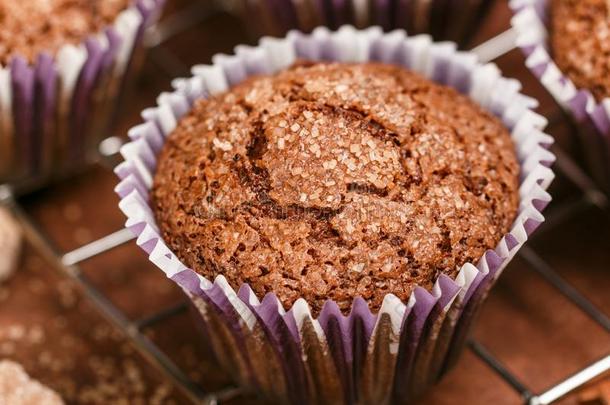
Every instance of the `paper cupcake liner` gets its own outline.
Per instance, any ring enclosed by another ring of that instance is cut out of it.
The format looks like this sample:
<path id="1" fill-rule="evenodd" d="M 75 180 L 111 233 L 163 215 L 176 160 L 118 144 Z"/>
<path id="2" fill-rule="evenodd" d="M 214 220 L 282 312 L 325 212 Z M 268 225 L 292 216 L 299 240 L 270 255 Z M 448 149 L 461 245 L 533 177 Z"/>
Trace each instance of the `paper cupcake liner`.
<path id="1" fill-rule="evenodd" d="M 485 0 L 318 0 L 234 0 L 218 2 L 223 6 L 234 12 L 247 22 L 247 26 L 257 34 L 282 35 L 291 29 L 297 29 L 303 32 L 309 32 L 315 27 L 322 25 L 335 29 L 347 23 L 362 28 L 373 25 L 381 26 L 384 30 L 397 29 L 405 29 L 412 34 L 421 33 L 430 33 L 438 40 L 462 40 L 473 22 L 485 12 L 490 1 Z"/>
<path id="2" fill-rule="evenodd" d="M 549 0 L 511 0 L 509 4 L 514 13 L 511 23 L 517 34 L 517 44 L 523 52 L 526 58 L 526 65 L 555 99 L 561 107 L 569 113 L 578 124 L 578 131 L 591 174 L 598 183 L 606 192 L 610 192 L 610 97 L 598 102 L 587 89 L 578 88 L 560 69 L 553 60 L 548 39 L 550 35 L 547 24 Z"/>
<path id="3" fill-rule="evenodd" d="M 96 145 L 109 125 L 114 105 L 122 87 L 122 80 L 128 71 L 134 53 L 140 45 L 144 28 L 158 17 L 164 0 L 136 0 L 133 5 L 119 14 L 113 25 L 106 28 L 103 32 L 89 37 L 79 45 L 65 45 L 57 51 L 55 57 L 43 52 L 30 64 L 20 56 L 13 57 L 7 66 L 0 66 L 0 183 L 7 182 L 18 184 L 48 177 L 84 163 L 87 159 L 87 155 Z"/>
<path id="4" fill-rule="evenodd" d="M 258 46 L 238 46 L 234 55 L 216 55 L 212 64 L 193 67 L 193 78 L 174 80 L 174 92 L 160 94 L 157 107 L 142 112 L 145 122 L 129 131 L 131 141 L 120 150 L 125 159 L 115 170 L 121 180 L 116 190 L 121 199 L 120 207 L 127 217 L 126 226 L 137 235 L 137 244 L 149 255 L 149 259 L 184 290 L 198 309 L 210 343 L 220 362 L 239 384 L 262 392 L 271 399 L 296 403 L 384 403 L 391 400 L 401 402 L 414 398 L 438 379 L 457 358 L 471 322 L 488 291 L 506 265 L 544 219 L 541 211 L 551 199 L 545 190 L 554 177 L 549 167 L 556 157 L 547 150 L 554 140 L 542 132 L 547 120 L 532 111 L 538 102 L 519 93 L 520 85 L 516 80 L 502 78 L 496 65 L 480 65 L 472 54 L 456 51 L 453 42 L 433 43 L 427 35 L 408 37 L 403 30 L 384 34 L 380 28 L 361 30 L 346 25 L 335 33 L 321 27 L 309 35 L 293 31 L 284 39 L 263 38 Z M 313 317 L 306 301 L 302 298 L 286 311 L 273 293 L 258 298 L 247 284 L 235 291 L 221 274 L 211 281 L 186 267 L 162 240 L 149 203 L 149 195 L 158 154 L 167 136 L 175 127 L 181 116 L 188 112 L 195 99 L 222 91 L 254 74 L 275 72 L 292 64 L 298 58 L 361 62 L 373 60 L 402 65 L 440 83 L 454 87 L 497 115 L 511 131 L 521 167 L 519 211 L 513 227 L 494 250 L 488 250 L 478 262 L 465 264 L 455 279 L 441 274 L 431 291 L 417 286 L 406 303 L 391 294 L 386 295 L 378 313 L 372 313 L 363 298 L 355 298 L 349 315 L 344 316 L 333 301 L 327 301 L 318 317 Z"/>

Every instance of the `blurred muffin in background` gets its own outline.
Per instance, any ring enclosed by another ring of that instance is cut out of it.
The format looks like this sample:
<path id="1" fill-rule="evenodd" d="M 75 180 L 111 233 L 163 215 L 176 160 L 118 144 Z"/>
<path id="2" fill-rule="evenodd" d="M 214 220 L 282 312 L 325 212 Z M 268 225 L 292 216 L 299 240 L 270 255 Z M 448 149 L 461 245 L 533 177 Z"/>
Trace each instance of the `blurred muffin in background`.
<path id="1" fill-rule="evenodd" d="M 550 13 L 551 17 L 550 28 L 551 37 L 550 42 L 554 59 L 561 71 L 569 77 L 577 87 L 588 89 L 599 103 L 610 95 L 610 2 L 606 0 L 552 0 L 550 4 Z"/>
<path id="2" fill-rule="evenodd" d="M 107 133 L 135 52 L 140 48 L 143 29 L 158 16 L 163 0 L 32 0 L 24 1 L 0 0 L 0 183 L 10 183 L 22 189 L 30 188 L 81 166 L 93 157 L 99 140 Z"/>
<path id="3" fill-rule="evenodd" d="M 54 54 L 63 46 L 69 44 L 77 45 L 88 36 L 100 32 L 114 21 L 118 14 L 129 6 L 131 0 L 30 0 L 26 1 L 0 0 L 0 61 L 3 65 L 7 65 L 13 56 L 19 55 L 24 57 L 29 63 L 35 63 L 37 55 L 42 52 Z"/>
<path id="4" fill-rule="evenodd" d="M 581 149 L 589 174 L 604 191 L 610 193 L 610 3 L 606 0 L 511 0 L 510 5 L 514 12 L 511 22 L 517 37 L 516 42 L 526 56 L 526 65 L 555 99 L 560 106 L 569 113 L 577 124 L 575 133 L 579 138 Z"/>
<path id="5" fill-rule="evenodd" d="M 320 24 L 334 30 L 347 23 L 360 28 L 376 25 L 380 26 L 386 31 L 399 28 L 406 29 L 409 34 L 429 33 L 437 40 L 450 40 L 462 43 L 472 31 L 472 24 L 484 16 L 491 2 L 487 0 L 469 0 L 455 1 L 433 0 L 341 0 L 337 1 L 327 0 L 234 0 L 218 2 L 223 6 L 236 13 L 242 17 L 246 26 L 256 35 L 282 35 L 293 28 L 307 33 Z"/>

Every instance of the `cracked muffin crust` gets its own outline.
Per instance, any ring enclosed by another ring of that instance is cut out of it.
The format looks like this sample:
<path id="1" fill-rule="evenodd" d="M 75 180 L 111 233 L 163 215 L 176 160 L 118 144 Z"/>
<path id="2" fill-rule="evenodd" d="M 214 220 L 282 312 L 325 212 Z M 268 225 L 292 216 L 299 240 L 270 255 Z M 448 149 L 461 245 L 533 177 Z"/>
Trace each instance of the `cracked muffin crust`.
<path id="1" fill-rule="evenodd" d="M 0 0 L 0 62 L 4 65 L 10 62 L 12 56 L 19 54 L 31 63 L 35 62 L 37 55 L 43 51 L 55 53 L 62 46 L 68 44 L 77 44 L 83 41 L 86 37 L 97 33 L 113 22 L 120 12 L 128 7 L 130 0 Z"/>
<path id="2" fill-rule="evenodd" d="M 346 314 L 354 298 L 361 295 L 375 312 L 386 294 L 391 293 L 406 301 L 415 285 L 430 289 L 440 272 L 454 277 L 465 262 L 478 260 L 486 250 L 494 247 L 509 229 L 517 213 L 519 168 L 510 134 L 498 120 L 455 91 L 395 66 L 380 64 L 302 63 L 272 76 L 254 77 L 211 99 L 198 101 L 169 136 L 160 155 L 151 196 L 153 210 L 165 242 L 185 264 L 211 280 L 221 273 L 234 289 L 247 282 L 260 298 L 272 291 L 288 309 L 299 297 L 306 299 L 316 317 L 327 299 L 333 299 Z"/>
<path id="3" fill-rule="evenodd" d="M 550 5 L 550 14 L 551 34 L 550 43 L 554 59 L 558 66 L 574 83 L 579 88 L 588 89 L 599 102 L 610 95 L 610 0 L 551 0 Z"/>

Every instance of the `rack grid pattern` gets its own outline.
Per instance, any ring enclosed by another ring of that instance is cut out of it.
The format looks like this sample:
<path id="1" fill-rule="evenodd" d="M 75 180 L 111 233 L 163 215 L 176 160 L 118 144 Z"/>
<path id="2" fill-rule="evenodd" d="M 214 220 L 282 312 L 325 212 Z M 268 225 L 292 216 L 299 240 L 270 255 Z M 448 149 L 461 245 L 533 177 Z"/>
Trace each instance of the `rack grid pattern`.
<path id="1" fill-rule="evenodd" d="M 0 185 L 0 202 L 13 210 L 24 226 L 26 239 L 58 269 L 78 284 L 86 296 L 109 321 L 123 331 L 141 355 L 157 368 L 194 404 L 218 404 L 236 397 L 242 393 L 238 387 L 228 387 L 216 392 L 207 392 L 192 382 L 182 370 L 154 343 L 143 333 L 144 329 L 163 322 L 169 318 L 189 308 L 186 302 L 165 308 L 154 314 L 132 321 L 103 294 L 80 269 L 79 264 L 95 256 L 104 254 L 114 248 L 134 240 L 130 230 L 122 229 L 67 253 L 57 251 L 32 219 L 18 203 L 9 187 Z M 582 367 L 579 371 L 559 382 L 545 391 L 536 393 L 530 390 L 527 383 L 514 374 L 481 343 L 475 340 L 470 340 L 467 347 L 522 397 L 524 404 L 533 405 L 553 404 L 578 388 L 610 370 L 610 354 Z M 547 211 L 547 220 L 538 232 L 546 232 L 594 207 L 598 208 L 600 213 L 610 219 L 610 208 L 608 198 L 570 157 L 557 146 L 552 149 L 558 158 L 554 169 L 579 189 L 580 195 L 578 200 L 552 204 Z M 147 34 L 146 41 L 150 49 L 150 58 L 171 78 L 183 75 L 189 70 L 164 44 L 176 35 L 191 27 L 204 22 L 220 10 L 204 2 L 197 2 L 167 17 L 153 30 Z M 530 270 L 537 273 L 560 294 L 564 295 L 569 301 L 602 327 L 610 338 L 610 317 L 601 311 L 585 296 L 565 280 L 531 247 L 526 246 L 518 253 Z M 482 61 L 493 61 L 514 49 L 514 33 L 509 29 L 472 49 Z M 100 145 L 100 152 L 105 156 L 100 163 L 110 166 L 121 144 L 120 137 L 110 137 Z M 560 114 L 550 121 L 564 119 Z"/>

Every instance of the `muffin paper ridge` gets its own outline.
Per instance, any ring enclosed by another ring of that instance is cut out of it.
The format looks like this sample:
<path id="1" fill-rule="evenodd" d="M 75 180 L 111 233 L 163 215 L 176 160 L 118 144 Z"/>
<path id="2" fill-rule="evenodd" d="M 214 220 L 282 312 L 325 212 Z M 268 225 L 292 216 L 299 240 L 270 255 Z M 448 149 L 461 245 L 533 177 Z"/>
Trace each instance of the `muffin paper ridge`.
<path id="1" fill-rule="evenodd" d="M 85 160 L 87 142 L 92 143 L 94 137 L 100 134 L 111 118 L 113 99 L 123 86 L 122 82 L 130 64 L 137 43 L 141 41 L 144 27 L 157 18 L 165 0 L 134 0 L 130 6 L 118 14 L 114 22 L 101 32 L 90 35 L 77 45 L 67 44 L 58 49 L 54 57 L 45 51 L 39 53 L 31 63 L 16 54 L 6 66 L 0 66 L 0 142 L 0 177 L 3 181 L 18 182 L 35 178 L 44 178 L 57 171 L 55 166 L 62 166 L 58 172 L 66 171 L 71 165 Z"/>
<path id="2" fill-rule="evenodd" d="M 511 20 L 511 25 L 517 36 L 517 45 L 522 51 L 526 59 L 525 64 L 563 109 L 569 112 L 575 120 L 580 124 L 579 133 L 590 168 L 594 178 L 606 191 L 610 190 L 610 133 L 610 98 L 606 97 L 602 101 L 597 102 L 590 91 L 577 87 L 568 76 L 564 74 L 554 61 L 548 43 L 549 33 L 547 25 L 549 0 L 510 0 L 509 5 L 514 14 Z"/>
<path id="3" fill-rule="evenodd" d="M 210 344 L 223 355 L 222 363 L 240 384 L 263 390 L 269 397 L 316 403 L 337 402 L 381 402 L 415 397 L 427 386 L 435 382 L 456 359 L 472 318 L 495 280 L 528 237 L 544 220 L 541 212 L 551 199 L 546 190 L 554 176 L 549 167 L 555 157 L 548 149 L 553 139 L 542 132 L 547 121 L 530 110 L 537 105 L 534 99 L 519 94 L 520 82 L 503 78 L 494 64 L 479 65 L 471 54 L 458 51 L 451 42 L 433 43 L 427 35 L 410 37 L 400 30 L 384 34 L 379 27 L 360 30 L 345 25 L 335 32 L 320 27 L 308 36 L 292 30 L 284 39 L 264 38 L 256 47 L 238 46 L 235 55 L 216 55 L 212 65 L 194 66 L 192 78 L 174 80 L 174 92 L 160 95 L 157 106 L 143 111 L 144 122 L 128 132 L 132 141 L 121 149 L 124 160 L 115 170 L 121 181 L 115 189 L 121 199 L 119 206 L 128 218 L 126 224 L 137 237 L 137 243 L 166 275 L 181 286 L 194 303 L 211 332 Z M 273 293 L 258 298 L 247 284 L 234 291 L 221 274 L 211 281 L 184 266 L 163 242 L 148 203 L 148 195 L 156 165 L 156 157 L 166 137 L 196 98 L 222 91 L 251 74 L 275 71 L 289 65 L 297 58 L 351 61 L 374 60 L 402 65 L 439 82 L 456 88 L 502 119 L 511 132 L 521 167 L 520 193 L 521 201 L 514 225 L 493 250 L 488 250 L 478 262 L 465 264 L 454 279 L 441 274 L 430 291 L 417 286 L 406 303 L 391 294 L 387 294 L 378 313 L 372 313 L 362 298 L 353 300 L 350 315 L 343 315 L 334 302 L 328 299 L 317 319 L 313 317 L 305 300 L 299 298 L 291 308 L 284 308 Z"/>

